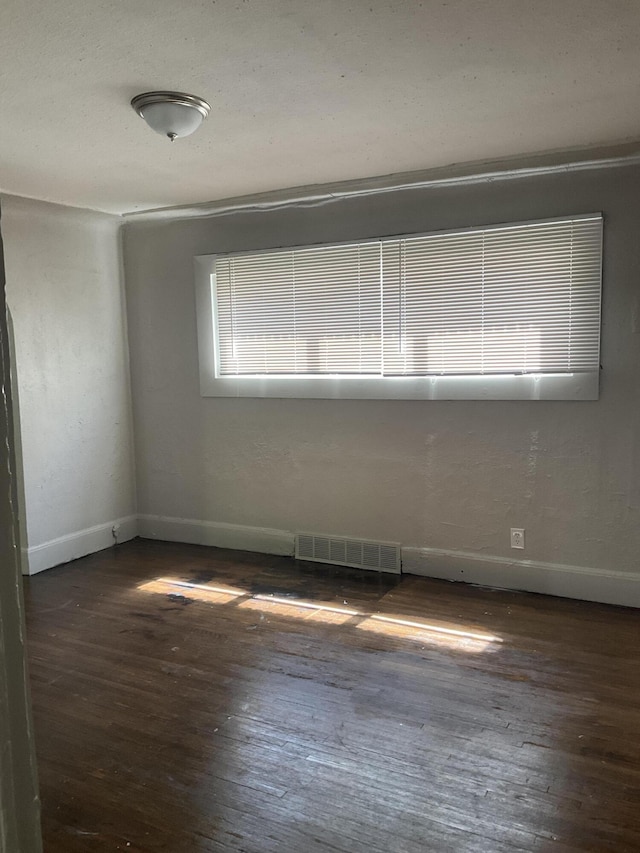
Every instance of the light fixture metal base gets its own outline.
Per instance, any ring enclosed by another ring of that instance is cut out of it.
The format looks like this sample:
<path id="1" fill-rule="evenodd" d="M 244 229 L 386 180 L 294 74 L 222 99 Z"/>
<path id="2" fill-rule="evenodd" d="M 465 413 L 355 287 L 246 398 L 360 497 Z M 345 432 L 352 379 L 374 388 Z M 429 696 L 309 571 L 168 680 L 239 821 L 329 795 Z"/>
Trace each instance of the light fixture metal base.
<path id="1" fill-rule="evenodd" d="M 131 100 L 131 105 L 138 115 L 143 117 L 143 111 L 146 106 L 157 103 L 171 103 L 190 107 L 198 110 L 205 119 L 211 110 L 211 106 L 202 98 L 184 93 L 172 91 L 154 91 L 139 94 Z"/>

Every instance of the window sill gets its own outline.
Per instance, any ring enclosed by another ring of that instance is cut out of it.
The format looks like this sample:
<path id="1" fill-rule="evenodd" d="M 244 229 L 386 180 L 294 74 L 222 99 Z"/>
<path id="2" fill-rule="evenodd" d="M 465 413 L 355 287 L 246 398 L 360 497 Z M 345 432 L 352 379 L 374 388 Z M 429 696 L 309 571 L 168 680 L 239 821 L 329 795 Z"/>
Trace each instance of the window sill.
<path id="1" fill-rule="evenodd" d="M 599 372 L 588 373 L 563 374 L 471 376 L 405 377 L 302 377 L 256 376 L 216 378 L 212 375 L 201 371 L 200 384 L 202 396 L 222 397 L 275 398 L 432 400 L 598 400 Z"/>

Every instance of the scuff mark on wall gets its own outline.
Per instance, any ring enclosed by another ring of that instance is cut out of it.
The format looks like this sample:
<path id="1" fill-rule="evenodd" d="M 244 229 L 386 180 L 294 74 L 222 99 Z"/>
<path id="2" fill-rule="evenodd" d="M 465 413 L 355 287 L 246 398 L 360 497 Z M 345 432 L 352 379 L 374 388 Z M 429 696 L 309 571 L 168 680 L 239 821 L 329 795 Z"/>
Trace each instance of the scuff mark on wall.
<path id="1" fill-rule="evenodd" d="M 530 439 L 529 448 L 527 456 L 526 477 L 526 484 L 525 497 L 529 502 L 534 498 L 536 487 L 536 480 L 539 446 L 539 429 L 534 429 L 530 431 Z"/>

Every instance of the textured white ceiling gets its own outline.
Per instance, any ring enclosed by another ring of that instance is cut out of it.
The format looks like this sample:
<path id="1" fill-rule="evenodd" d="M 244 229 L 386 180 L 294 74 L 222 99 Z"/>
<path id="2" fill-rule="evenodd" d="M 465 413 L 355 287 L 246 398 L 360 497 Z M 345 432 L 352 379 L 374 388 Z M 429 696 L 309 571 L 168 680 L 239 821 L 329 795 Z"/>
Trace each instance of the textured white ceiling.
<path id="1" fill-rule="evenodd" d="M 3 0 L 0 12 L 0 189 L 6 192 L 114 212 L 187 204 L 304 185 L 310 185 L 579 147 L 601 146 L 640 139 L 640 3 L 635 0 L 254 0 Z M 208 99 L 213 113 L 195 136 L 171 143 L 149 130 L 128 105 L 131 97 L 141 91 L 166 88 L 188 91 Z"/>

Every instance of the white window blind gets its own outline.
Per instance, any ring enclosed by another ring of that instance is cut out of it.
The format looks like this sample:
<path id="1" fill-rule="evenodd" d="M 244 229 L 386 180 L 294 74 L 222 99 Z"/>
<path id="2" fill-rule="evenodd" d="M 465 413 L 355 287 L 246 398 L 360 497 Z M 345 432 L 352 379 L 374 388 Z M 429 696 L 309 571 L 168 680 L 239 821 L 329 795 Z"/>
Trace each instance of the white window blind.
<path id="1" fill-rule="evenodd" d="M 484 376 L 507 374 L 572 374 L 599 370 L 602 216 L 592 215 L 563 219 L 325 246 L 279 250 L 260 253 L 216 256 L 214 266 L 216 376 L 264 376 L 348 376 L 375 377 Z"/>
<path id="2" fill-rule="evenodd" d="M 282 374 L 380 374 L 382 369 L 381 338 L 380 241 L 371 243 L 298 249 L 258 254 L 221 257 L 215 263 L 220 375 Z"/>

